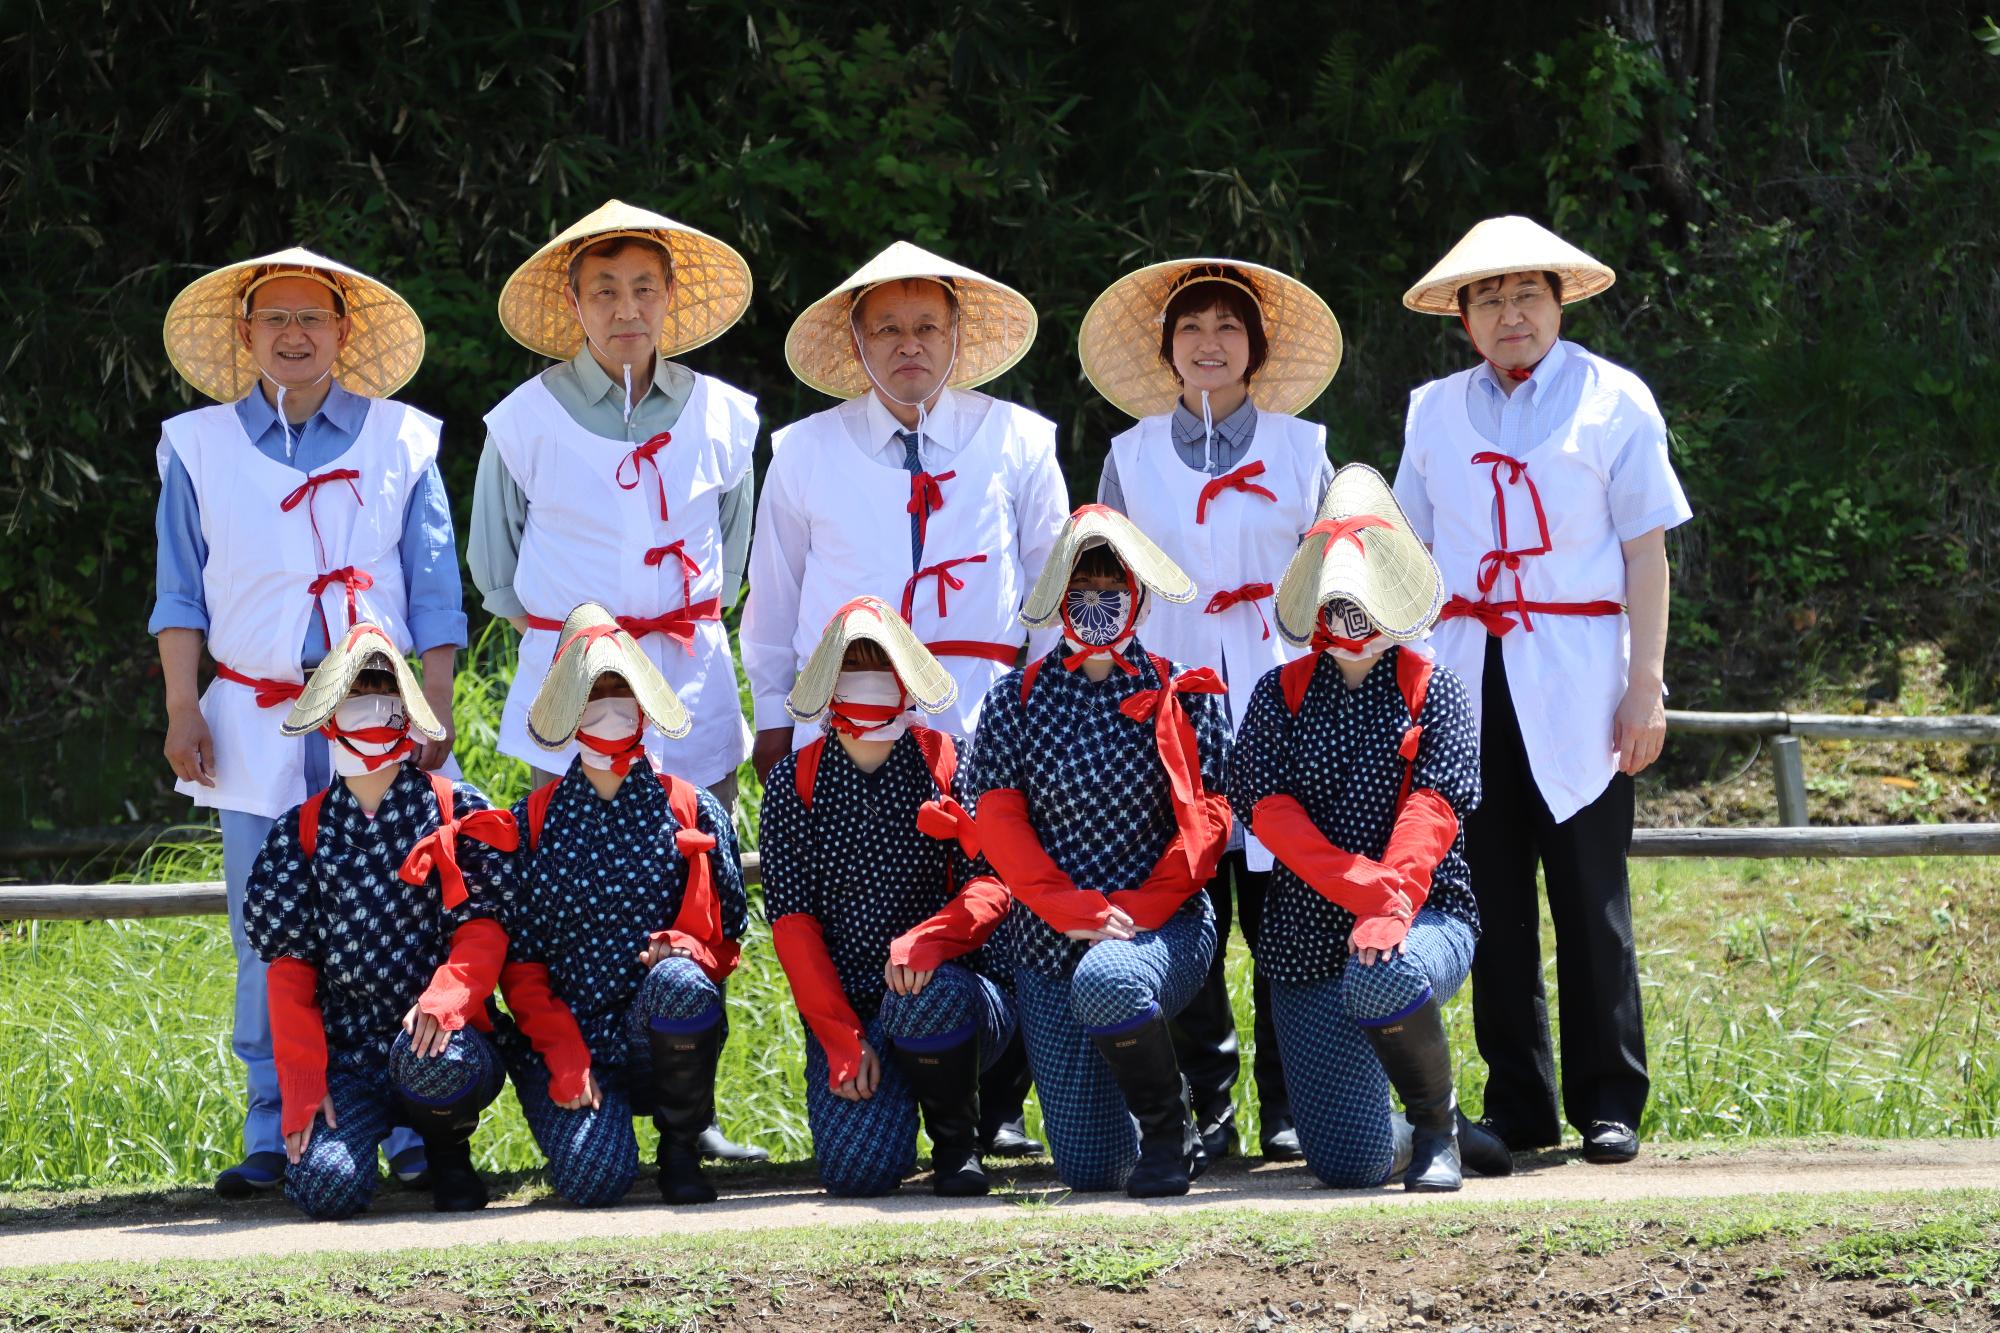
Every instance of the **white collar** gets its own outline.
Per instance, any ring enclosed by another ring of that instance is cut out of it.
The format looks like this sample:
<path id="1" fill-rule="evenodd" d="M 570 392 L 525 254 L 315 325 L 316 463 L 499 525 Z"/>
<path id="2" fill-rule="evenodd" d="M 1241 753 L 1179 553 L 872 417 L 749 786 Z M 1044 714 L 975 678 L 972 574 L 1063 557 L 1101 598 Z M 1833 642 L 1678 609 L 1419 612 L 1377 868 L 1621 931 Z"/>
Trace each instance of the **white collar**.
<path id="1" fill-rule="evenodd" d="M 925 424 L 925 438 L 934 445 L 953 449 L 957 442 L 956 417 L 960 400 L 958 392 L 948 386 L 939 393 L 934 409 L 929 412 Z M 867 437 L 878 450 L 895 443 L 900 451 L 900 443 L 895 440 L 896 434 L 908 430 L 893 414 L 877 392 L 871 389 L 866 396 Z"/>

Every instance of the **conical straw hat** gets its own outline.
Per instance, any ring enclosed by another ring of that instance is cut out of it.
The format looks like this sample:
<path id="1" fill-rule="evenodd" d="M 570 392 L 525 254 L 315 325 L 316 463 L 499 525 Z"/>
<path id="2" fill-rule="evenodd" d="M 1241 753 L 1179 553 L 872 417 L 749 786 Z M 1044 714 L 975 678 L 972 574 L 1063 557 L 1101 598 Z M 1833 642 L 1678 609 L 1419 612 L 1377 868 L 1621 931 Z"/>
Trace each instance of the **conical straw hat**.
<path id="1" fill-rule="evenodd" d="M 1401 643 L 1421 638 L 1433 625 L 1444 598 L 1444 581 L 1435 560 L 1414 532 L 1384 478 L 1364 464 L 1349 464 L 1338 471 L 1311 529 L 1287 567 L 1276 592 L 1275 615 L 1282 636 L 1296 646 L 1310 643 L 1321 607 L 1339 597 L 1358 603 L 1385 637 Z M 1354 528 L 1349 535 L 1335 535 L 1342 520 L 1373 518 L 1388 525 Z"/>
<path id="2" fill-rule="evenodd" d="M 1045 628 L 1059 621 L 1063 597 L 1078 558 L 1093 545 L 1108 545 L 1141 584 L 1170 603 L 1187 603 L 1196 595 L 1196 583 L 1168 555 L 1123 514 L 1102 504 L 1087 504 L 1074 511 L 1065 524 L 1019 614 L 1022 623 L 1032 628 Z"/>
<path id="3" fill-rule="evenodd" d="M 1343 355 L 1343 338 L 1337 321 L 1326 303 L 1306 285 L 1276 270 L 1232 259 L 1181 259 L 1151 265 L 1119 278 L 1094 301 L 1084 317 L 1079 334 L 1079 354 L 1085 374 L 1101 395 L 1126 414 L 1140 418 L 1170 411 L 1183 390 L 1172 369 L 1161 360 L 1162 317 L 1171 298 L 1183 285 L 1208 279 L 1230 282 L 1239 274 L 1262 313 L 1269 356 L 1252 378 L 1251 393 L 1259 409 L 1284 414 L 1300 412 L 1322 393 L 1336 373 Z"/>
<path id="4" fill-rule="evenodd" d="M 293 275 L 313 277 L 330 283 L 340 292 L 350 324 L 349 339 L 334 362 L 333 375 L 348 391 L 370 398 L 389 397 L 415 374 L 424 356 L 424 328 L 412 307 L 389 286 L 356 270 L 300 247 L 219 267 L 185 287 L 171 303 L 162 328 L 167 355 L 177 371 L 200 392 L 220 402 L 235 402 L 258 383 L 260 372 L 238 329 L 248 288 L 274 277 Z"/>
<path id="5" fill-rule="evenodd" d="M 928 713 L 937 714 L 951 705 L 959 693 L 956 681 L 893 609 L 876 597 L 864 596 L 851 599 L 830 617 L 819 642 L 801 670 L 787 701 L 787 709 L 799 722 L 815 722 L 827 709 L 849 645 L 859 640 L 870 640 L 882 648 L 901 684 L 916 705 Z"/>
<path id="6" fill-rule="evenodd" d="M 280 727 L 286 736 L 302 736 L 319 730 L 348 697 L 356 677 L 365 669 L 390 670 L 394 675 L 411 729 L 434 741 L 444 739 L 446 732 L 426 700 L 409 664 L 382 629 L 363 622 L 352 627 L 317 666 Z"/>
<path id="7" fill-rule="evenodd" d="M 965 389 L 994 379 L 1018 363 L 1030 348 L 1039 324 L 1034 307 L 1019 292 L 979 273 L 906 242 L 897 241 L 800 314 L 786 336 L 786 358 L 795 375 L 808 386 L 843 400 L 866 394 L 872 386 L 854 348 L 851 309 L 868 289 L 886 282 L 920 278 L 942 281 L 951 288 L 959 308 L 958 350 L 948 384 Z"/>
<path id="8" fill-rule="evenodd" d="M 564 622 L 554 659 L 530 707 L 527 723 L 530 738 L 547 750 L 561 750 L 573 740 L 596 680 L 609 672 L 626 680 L 645 718 L 668 739 L 683 739 L 691 730 L 691 715 L 662 675 L 628 632 L 618 626 L 614 617 L 599 604 L 587 602 L 575 607 Z M 572 648 L 572 643 L 588 631 L 595 631 L 580 648 Z"/>
<path id="9" fill-rule="evenodd" d="M 569 264 L 576 253 L 591 244 L 617 236 L 633 236 L 655 241 L 668 249 L 672 266 L 672 290 L 656 350 L 665 359 L 707 343 L 728 330 L 746 311 L 752 292 L 752 274 L 742 255 L 722 241 L 664 216 L 614 199 L 601 206 L 544 245 L 507 280 L 499 299 L 499 316 L 505 330 L 525 347 L 557 360 L 572 360 L 585 346 L 584 332 L 568 300 Z"/>
<path id="10" fill-rule="evenodd" d="M 1481 221 L 1402 298 L 1405 306 L 1416 312 L 1458 317 L 1457 291 L 1463 286 L 1480 280 L 1515 272 L 1553 271 L 1561 277 L 1563 304 L 1578 302 L 1607 290 L 1615 280 L 1615 271 L 1532 220 L 1521 216 L 1505 216 Z"/>

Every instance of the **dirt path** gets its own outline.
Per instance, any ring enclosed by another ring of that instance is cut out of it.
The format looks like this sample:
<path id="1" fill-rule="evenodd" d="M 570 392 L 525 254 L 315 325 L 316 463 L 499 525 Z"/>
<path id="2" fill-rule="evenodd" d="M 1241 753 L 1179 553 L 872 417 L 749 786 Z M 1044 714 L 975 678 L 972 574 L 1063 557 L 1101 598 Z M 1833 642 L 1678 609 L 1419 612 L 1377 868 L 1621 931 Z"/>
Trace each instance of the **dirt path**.
<path id="1" fill-rule="evenodd" d="M 918 1181 L 889 1199 L 833 1200 L 793 1179 L 736 1188 L 724 1174 L 725 1198 L 715 1205 L 677 1211 L 659 1204 L 648 1179 L 636 1186 L 632 1202 L 609 1210 L 577 1210 L 550 1201 L 496 1204 L 482 1213 L 443 1218 L 428 1211 L 423 1197 L 386 1190 L 372 1214 L 341 1224 L 310 1224 L 279 1200 L 227 1208 L 188 1195 L 153 1200 L 117 1215 L 80 1220 L 72 1208 L 20 1209 L 0 1229 L 0 1267 L 103 1260 L 154 1262 L 332 1251 L 366 1252 L 477 1243 L 647 1237 L 736 1230 L 894 1222 L 1006 1220 L 1023 1200 L 1047 1201 L 1064 1214 L 1129 1216 L 1165 1209 L 1257 1208 L 1278 1211 L 1376 1205 L 1425 1206 L 1454 1199 L 1474 1203 L 1620 1202 L 1649 1199 L 2000 1187 L 2000 1141 L 1955 1140 L 1720 1151 L 1677 1159 L 1651 1152 L 1629 1167 L 1595 1168 L 1557 1154 L 1544 1154 L 1505 1179 L 1471 1178 L 1459 1196 L 1408 1195 L 1399 1189 L 1336 1191 L 1320 1187 L 1303 1167 L 1229 1163 L 1205 1176 L 1186 1199 L 1144 1205 L 1118 1196 L 1066 1196 L 1045 1165 L 1011 1173 L 1016 1192 L 961 1204 L 943 1205 Z"/>

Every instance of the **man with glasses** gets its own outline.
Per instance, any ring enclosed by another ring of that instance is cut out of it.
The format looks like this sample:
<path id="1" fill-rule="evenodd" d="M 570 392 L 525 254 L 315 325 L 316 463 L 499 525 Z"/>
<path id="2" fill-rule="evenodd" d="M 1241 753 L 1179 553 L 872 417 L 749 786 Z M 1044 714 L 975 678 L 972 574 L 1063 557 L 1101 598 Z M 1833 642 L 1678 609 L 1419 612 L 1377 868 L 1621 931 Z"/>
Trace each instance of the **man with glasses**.
<path id="1" fill-rule="evenodd" d="M 401 651 L 421 653 L 425 698 L 445 729 L 444 740 L 423 742 L 419 758 L 426 770 L 442 767 L 452 747 L 452 679 L 466 630 L 450 506 L 436 467 L 439 422 L 390 398 L 415 373 L 424 353 L 424 331 L 412 308 L 386 285 L 307 250 L 294 249 L 225 266 L 188 285 L 169 308 L 164 331 L 168 358 L 190 384 L 218 402 L 166 420 L 156 454 L 163 486 L 157 513 L 157 596 L 148 631 L 157 637 L 169 720 L 164 752 L 182 793 L 219 812 L 230 927 L 237 958 L 233 1049 L 249 1070 L 243 1160 L 219 1173 L 215 1188 L 226 1199 L 248 1198 L 281 1185 L 286 1165 L 263 964 L 249 944 L 244 919 L 245 882 L 274 820 L 331 781 L 327 741 L 281 734 L 283 711 L 335 640 L 363 621 L 381 627 Z M 421 1140 L 401 1128 L 385 1144 L 394 1174 L 411 1185 L 427 1179 Z M 215 678 L 204 693 L 197 686 L 204 645 L 215 660 Z"/>
<path id="2" fill-rule="evenodd" d="M 1561 338 L 1564 307 L 1610 288 L 1613 270 L 1524 217 L 1482 221 L 1403 298 L 1413 311 L 1458 317 L 1483 362 L 1413 391 L 1395 490 L 1416 531 L 1431 544 L 1450 592 L 1433 639 L 1438 660 L 1465 681 L 1480 725 L 1483 801 L 1465 823 L 1466 852 L 1482 929 L 1472 969 L 1475 1036 L 1488 1066 L 1484 1120 L 1515 1151 L 1559 1145 L 1561 1131 L 1540 953 L 1539 864 L 1555 929 L 1562 1039 L 1561 1114 L 1582 1133 L 1585 1160 L 1615 1164 L 1633 1159 L 1649 1085 L 1626 865 L 1634 818 L 1633 777 L 1659 757 L 1665 732 L 1663 668 L 1668 614 L 1666 531 L 1693 516 L 1669 459 L 1667 429 L 1650 391 L 1634 373 Z"/>

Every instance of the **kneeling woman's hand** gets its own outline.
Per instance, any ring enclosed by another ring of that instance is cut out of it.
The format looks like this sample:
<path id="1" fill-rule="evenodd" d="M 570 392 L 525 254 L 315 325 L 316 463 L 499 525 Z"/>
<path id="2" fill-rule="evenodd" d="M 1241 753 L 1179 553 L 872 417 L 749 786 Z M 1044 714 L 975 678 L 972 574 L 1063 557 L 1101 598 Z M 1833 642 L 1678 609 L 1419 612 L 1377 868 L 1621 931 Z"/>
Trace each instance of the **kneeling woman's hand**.
<path id="1" fill-rule="evenodd" d="M 844 1100 L 855 1101 L 871 1099 L 878 1088 L 881 1076 L 881 1065 L 879 1057 L 873 1047 L 864 1039 L 860 1044 L 860 1067 L 855 1076 L 832 1090 Z"/>
<path id="2" fill-rule="evenodd" d="M 556 1103 L 561 1109 L 574 1110 L 587 1106 L 594 1110 L 601 1108 L 601 1092 L 591 1072 L 586 1071 L 583 1090 L 573 1099 Z"/>
<path id="3" fill-rule="evenodd" d="M 1102 927 L 1095 929 L 1080 928 L 1067 930 L 1063 933 L 1068 939 L 1092 944 L 1108 940 L 1129 940 L 1134 938 L 1137 931 L 1133 918 L 1121 908 L 1112 905 Z"/>

